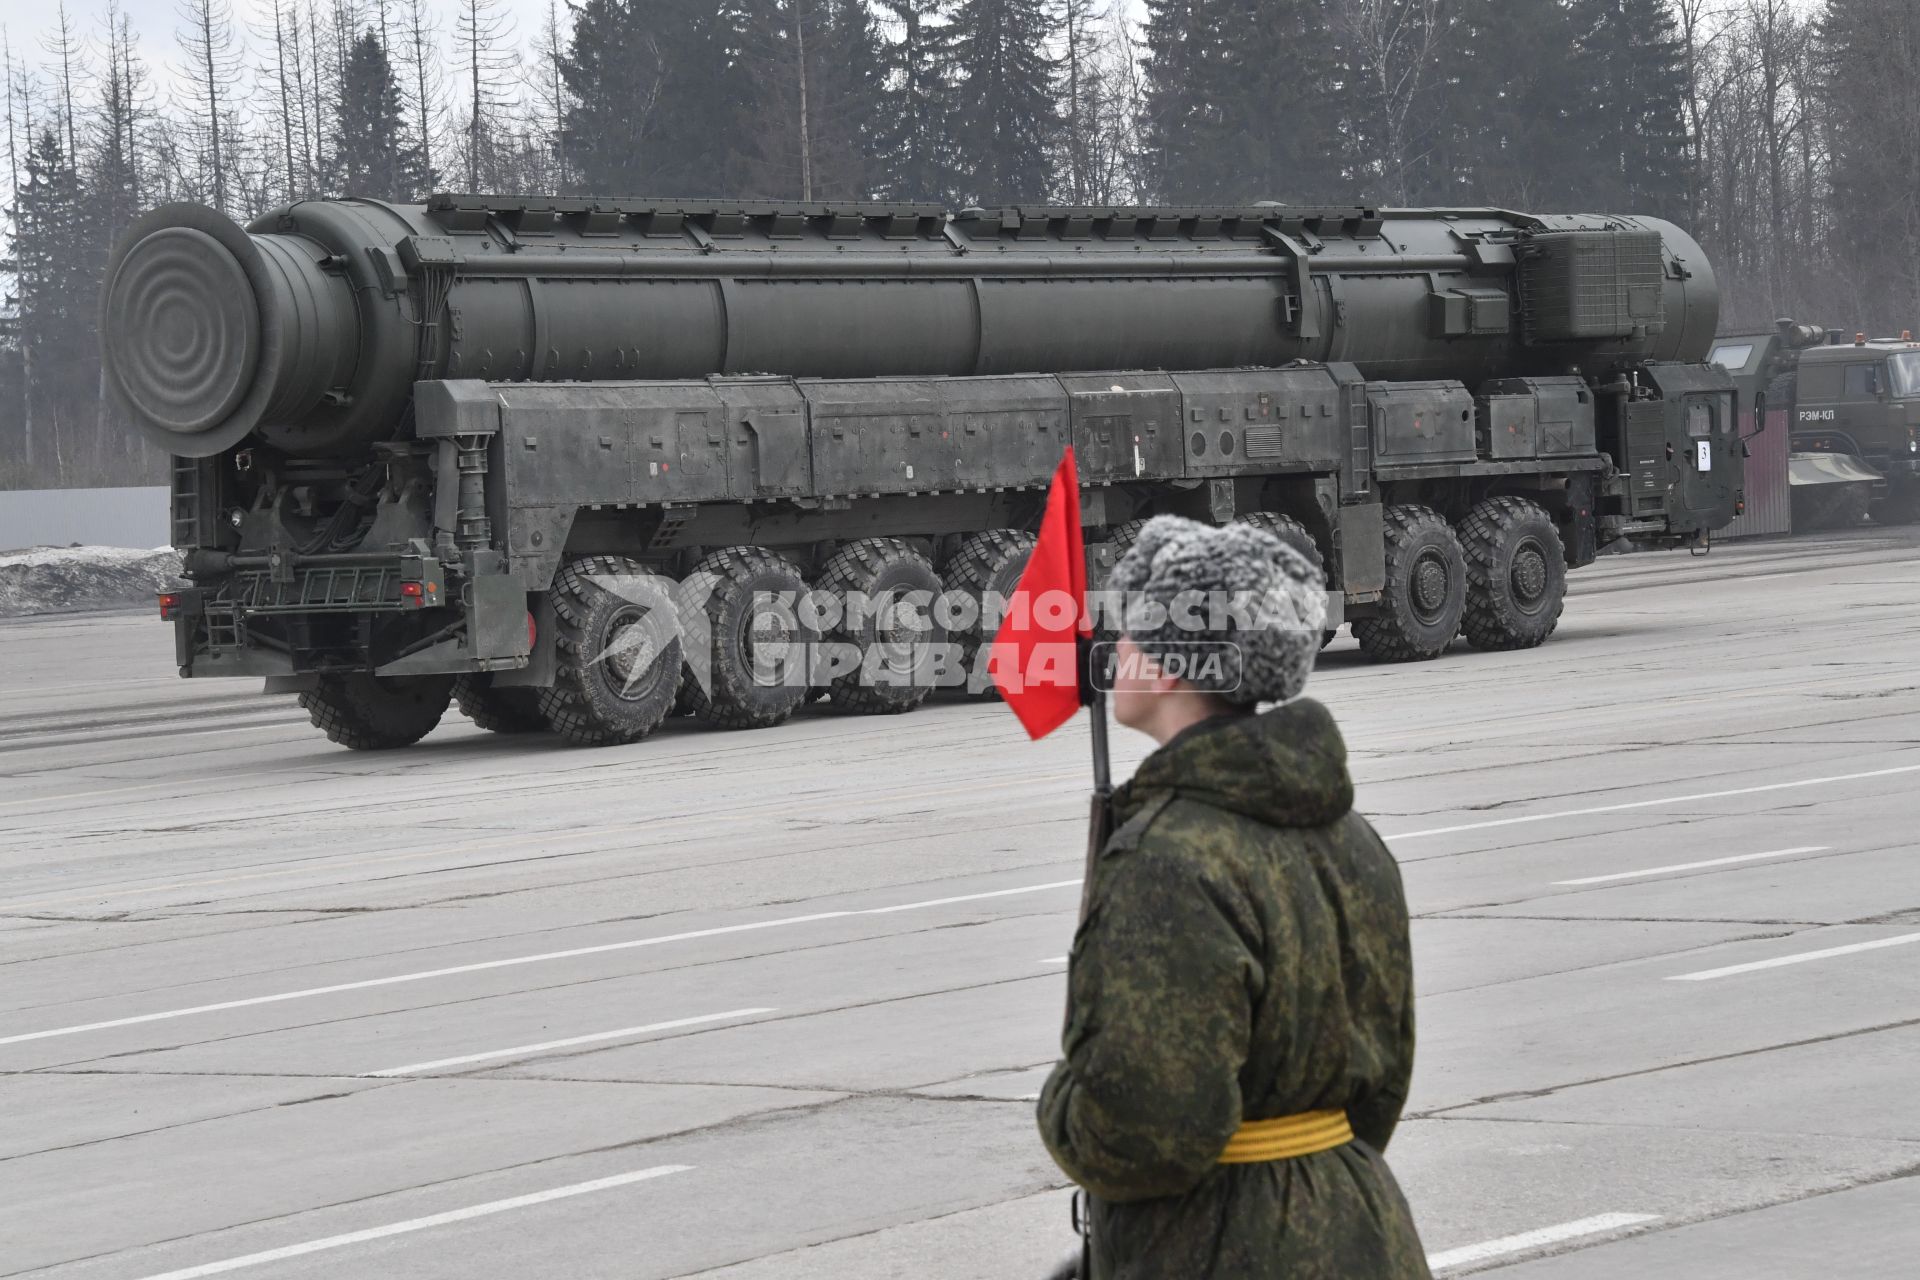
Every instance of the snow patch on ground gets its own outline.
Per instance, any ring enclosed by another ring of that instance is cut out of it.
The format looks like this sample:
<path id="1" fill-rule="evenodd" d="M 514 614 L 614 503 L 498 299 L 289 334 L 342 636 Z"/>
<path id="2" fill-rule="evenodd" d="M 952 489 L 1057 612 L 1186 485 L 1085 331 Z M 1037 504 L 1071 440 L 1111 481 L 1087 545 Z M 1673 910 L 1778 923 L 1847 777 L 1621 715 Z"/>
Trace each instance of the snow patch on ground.
<path id="1" fill-rule="evenodd" d="M 135 606 L 152 606 L 156 593 L 176 583 L 181 567 L 180 555 L 171 548 L 145 549 L 97 546 L 45 547 L 0 553 L 0 616 Z"/>

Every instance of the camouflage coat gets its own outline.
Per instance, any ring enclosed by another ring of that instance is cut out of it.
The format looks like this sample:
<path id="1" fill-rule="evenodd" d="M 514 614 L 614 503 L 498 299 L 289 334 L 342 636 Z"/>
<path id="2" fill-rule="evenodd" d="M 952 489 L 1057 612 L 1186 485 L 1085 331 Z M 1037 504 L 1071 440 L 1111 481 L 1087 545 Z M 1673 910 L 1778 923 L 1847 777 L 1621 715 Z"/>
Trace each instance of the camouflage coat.
<path id="1" fill-rule="evenodd" d="M 1352 812 L 1344 745 L 1328 711 L 1304 699 L 1261 714 L 1225 717 L 1193 727 L 1150 756 L 1116 796 L 1116 830 L 1094 868 L 1089 909 L 1072 946 L 1064 1053 L 1040 1096 L 1038 1119 L 1044 1140 L 1060 1168 L 1091 1194 L 1095 1280 L 1423 1280 L 1430 1275 L 1407 1205 L 1382 1156 L 1405 1102 L 1415 1045 L 1408 922 L 1397 864 L 1366 821 Z M 1358 1140 L 1331 1151 L 1267 1163 L 1220 1165 L 1216 1160 L 1241 1120 L 1344 1108 Z"/>

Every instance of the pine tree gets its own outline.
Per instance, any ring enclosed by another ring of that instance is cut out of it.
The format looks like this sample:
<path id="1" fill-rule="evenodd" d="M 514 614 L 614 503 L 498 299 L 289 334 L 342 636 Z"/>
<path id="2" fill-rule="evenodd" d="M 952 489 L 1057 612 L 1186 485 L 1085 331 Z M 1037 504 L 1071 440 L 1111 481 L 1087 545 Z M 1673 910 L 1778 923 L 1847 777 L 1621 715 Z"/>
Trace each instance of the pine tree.
<path id="1" fill-rule="evenodd" d="M 335 136 L 339 165 L 335 183 L 342 194 L 394 201 L 409 199 L 424 185 L 424 160 L 417 145 L 412 142 L 400 87 L 376 31 L 370 27 L 350 48 L 336 113 Z"/>
<path id="2" fill-rule="evenodd" d="M 1562 5 L 1532 0 L 1456 0 L 1436 49 L 1432 122 L 1426 133 L 1426 160 L 1413 198 L 1444 206 L 1490 205 L 1527 210 L 1571 208 L 1586 183 L 1581 172 L 1589 161 L 1584 149 L 1569 142 L 1584 125 L 1574 113 L 1581 104 L 1570 99 L 1572 25 Z"/>
<path id="3" fill-rule="evenodd" d="M 15 194 L 10 261 L 15 280 L 26 394 L 37 430 L 44 433 L 50 457 L 39 460 L 42 467 L 51 464 L 55 481 L 63 481 L 77 428 L 94 425 L 98 371 L 95 329 L 99 282 L 103 264 L 83 190 L 56 126 L 43 123 L 24 157 L 24 181 Z"/>
<path id="4" fill-rule="evenodd" d="M 1659 216 L 1679 216 L 1685 209 L 1688 188 L 1685 121 L 1688 80 L 1676 24 L 1663 0 L 1574 0 L 1569 11 L 1574 28 L 1573 52 L 1578 73 L 1573 82 L 1579 106 L 1572 118 L 1582 125 L 1577 135 L 1561 139 L 1571 154 L 1581 155 L 1581 173 L 1586 179 L 1583 207 Z"/>
<path id="5" fill-rule="evenodd" d="M 1328 0 L 1147 0 L 1144 113 L 1141 125 L 1144 177 L 1154 198 L 1176 202 L 1245 203 L 1260 199 L 1313 203 L 1334 203 L 1350 194 L 1349 162 L 1356 148 L 1342 129 L 1342 95 L 1369 73 L 1366 62 L 1346 56 L 1333 30 Z"/>
<path id="6" fill-rule="evenodd" d="M 564 145 L 585 189 L 594 193 L 676 196 L 711 194 L 724 185 L 736 148 L 737 103 L 745 97 L 737 92 L 728 48 L 734 34 L 729 13 L 701 0 L 585 0 L 576 10 L 572 38 L 559 70 L 570 99 Z"/>
<path id="7" fill-rule="evenodd" d="M 884 179 L 882 114 L 887 110 L 886 55 L 878 19 L 865 0 L 821 0 L 824 16 L 820 84 L 816 110 L 815 162 L 818 198 L 834 200 L 866 200 Z"/>
<path id="8" fill-rule="evenodd" d="M 1004 205 L 1046 201 L 1051 183 L 1049 160 L 1061 132 L 1053 94 L 1056 63 L 1047 53 L 1059 26 L 1046 0 L 960 0 L 952 25 L 952 63 L 958 82 L 957 93 L 967 106 L 948 119 L 958 178 L 958 194 L 963 204 Z"/>
<path id="9" fill-rule="evenodd" d="M 861 0 L 752 0 L 739 11 L 739 82 L 749 95 L 741 108 L 737 134 L 742 151 L 737 169 L 740 194 L 807 201 L 863 199 L 875 180 L 876 123 L 885 110 L 881 44 L 873 17 Z"/>
<path id="10" fill-rule="evenodd" d="M 1858 323 L 1886 333 L 1915 327 L 1920 314 L 1920 14 L 1909 0 L 1829 0 L 1819 27 L 1819 50 L 1831 153 L 1831 205 L 1842 264 L 1850 286 Z"/>
<path id="11" fill-rule="evenodd" d="M 954 91 L 953 42 L 945 11 L 949 0 L 879 0 L 884 41 L 882 59 L 886 107 L 875 142 L 884 175 L 874 194 L 888 199 L 941 204 L 952 201 L 956 180 L 955 160 L 950 140 L 952 116 L 961 108 Z"/>
<path id="12" fill-rule="evenodd" d="M 1143 164 L 1149 197 L 1159 201 L 1194 202 L 1215 199 L 1229 185 L 1228 98 L 1223 68 L 1228 56 L 1228 0 L 1147 0 L 1143 39 L 1144 102 L 1140 126 Z"/>

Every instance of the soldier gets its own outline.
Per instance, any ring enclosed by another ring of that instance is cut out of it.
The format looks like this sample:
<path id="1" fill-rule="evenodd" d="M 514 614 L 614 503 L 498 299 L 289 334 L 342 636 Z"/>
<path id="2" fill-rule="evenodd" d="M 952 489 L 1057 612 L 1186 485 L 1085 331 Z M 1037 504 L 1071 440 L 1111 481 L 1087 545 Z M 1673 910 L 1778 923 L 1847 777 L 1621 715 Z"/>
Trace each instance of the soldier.
<path id="1" fill-rule="evenodd" d="M 1299 697 L 1320 644 L 1326 600 L 1319 568 L 1263 530 L 1160 517 L 1147 524 L 1109 582 L 1129 600 L 1113 692 L 1115 718 L 1161 744 L 1114 797 L 1115 831 L 1092 869 L 1070 963 L 1064 1054 L 1039 1096 L 1038 1124 L 1053 1159 L 1085 1192 L 1086 1260 L 1056 1273 L 1091 1280 L 1423 1280 L 1430 1275 L 1408 1207 L 1383 1157 L 1408 1093 L 1415 1040 L 1408 919 L 1397 865 L 1368 822 L 1354 812 L 1343 741 L 1325 707 Z M 1210 620 L 1192 601 L 1226 594 L 1245 603 L 1234 630 L 1183 631 L 1179 623 Z M 1193 660 L 1174 676 L 1175 655 L 1202 658 L 1210 649 L 1238 655 L 1224 670 Z"/>

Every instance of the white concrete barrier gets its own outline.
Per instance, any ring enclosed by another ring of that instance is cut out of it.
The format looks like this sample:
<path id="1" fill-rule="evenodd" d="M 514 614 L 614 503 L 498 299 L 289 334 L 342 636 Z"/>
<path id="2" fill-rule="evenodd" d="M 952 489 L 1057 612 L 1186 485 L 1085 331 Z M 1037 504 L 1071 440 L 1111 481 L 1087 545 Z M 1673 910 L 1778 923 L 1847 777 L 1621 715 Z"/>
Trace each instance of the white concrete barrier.
<path id="1" fill-rule="evenodd" d="M 145 487 L 44 490 L 0 490 L 0 552 L 44 545 L 63 546 L 77 544 L 151 549 L 168 545 L 171 539 L 168 508 L 169 492 L 165 486 Z"/>

